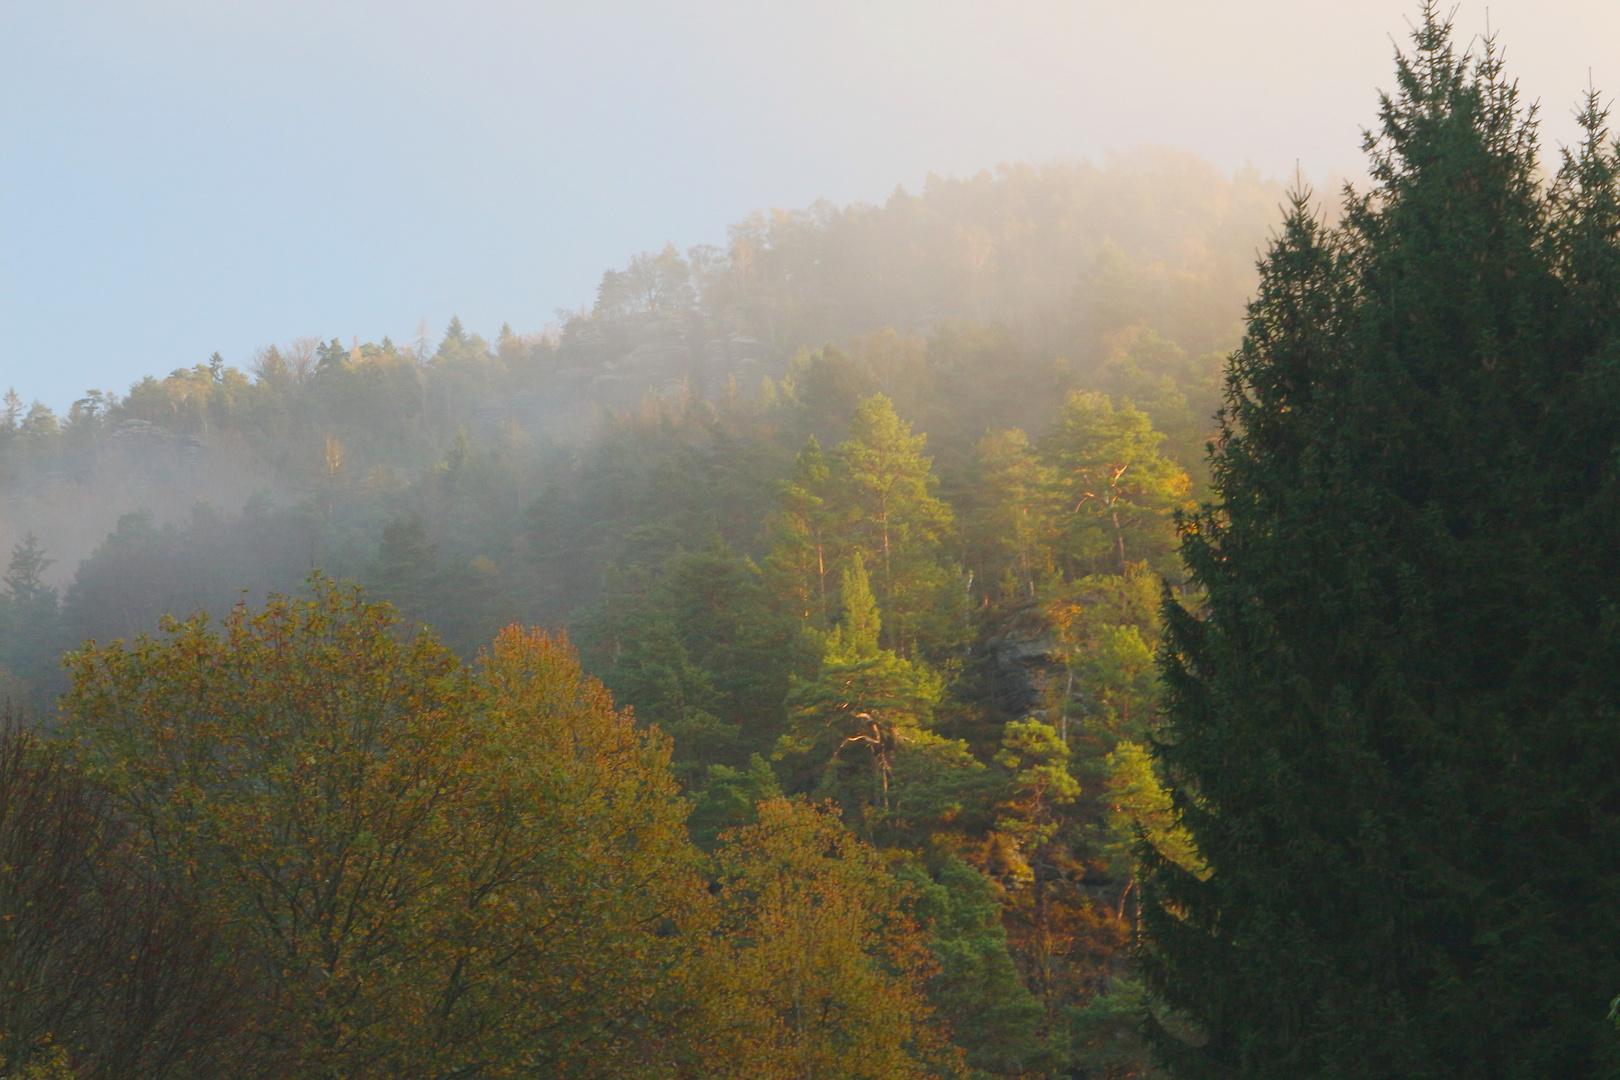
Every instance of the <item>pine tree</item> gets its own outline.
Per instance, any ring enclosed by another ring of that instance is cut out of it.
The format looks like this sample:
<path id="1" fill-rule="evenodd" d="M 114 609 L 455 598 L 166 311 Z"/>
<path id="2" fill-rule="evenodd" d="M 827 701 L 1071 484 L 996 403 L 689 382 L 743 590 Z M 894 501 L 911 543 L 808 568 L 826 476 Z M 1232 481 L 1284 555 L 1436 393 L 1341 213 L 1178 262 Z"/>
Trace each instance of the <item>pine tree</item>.
<path id="1" fill-rule="evenodd" d="M 790 732 L 781 739 L 774 756 L 812 755 L 817 768 L 833 766 L 842 753 L 870 760 L 874 801 L 881 803 L 886 798 L 895 750 L 932 723 L 932 711 L 942 691 L 939 676 L 880 647 L 880 614 L 864 569 L 857 562 L 843 572 L 840 592 L 844 616 L 824 640 L 820 671 L 813 681 L 796 682 L 788 697 Z"/>
<path id="2" fill-rule="evenodd" d="M 44 572 L 55 561 L 45 557 L 44 549 L 33 532 L 28 532 L 15 547 L 6 572 L 0 579 L 11 602 L 26 609 L 47 602 L 54 608 L 56 592 L 44 582 Z"/>
<path id="3" fill-rule="evenodd" d="M 17 705 L 32 698 L 41 705 L 55 689 L 53 677 L 57 654 L 63 644 L 58 591 L 46 583 L 44 573 L 53 563 L 32 531 L 16 544 L 4 574 L 0 576 L 0 636 L 0 699 L 16 699 Z"/>
<path id="4" fill-rule="evenodd" d="M 939 967 L 929 984 L 930 998 L 950 1025 L 952 1041 L 964 1050 L 974 1077 L 1048 1075 L 1057 1071 L 1059 1049 L 1042 1036 L 1042 1007 L 1020 979 L 1011 955 L 996 889 L 980 871 L 955 856 L 944 856 L 929 870 L 916 861 L 897 865 L 895 876 L 916 888 L 914 911 L 930 928 L 931 948 Z"/>
<path id="5" fill-rule="evenodd" d="M 976 445 L 978 475 L 971 491 L 977 504 L 967 520 L 969 539 L 980 552 L 980 561 L 987 571 L 985 585 L 998 585 L 1001 601 L 1015 605 L 1035 598 L 1039 586 L 1055 574 L 1054 558 L 1063 508 L 1052 471 L 1038 456 L 1022 430 L 1014 429 L 986 434 Z"/>
<path id="6" fill-rule="evenodd" d="M 816 631 L 826 630 L 829 619 L 829 597 L 836 585 L 833 575 L 842 549 L 829 503 L 831 470 L 813 434 L 798 454 L 792 476 L 780 485 L 778 510 L 769 523 L 773 543 L 763 569 L 772 592 L 788 612 Z"/>
<path id="7" fill-rule="evenodd" d="M 458 316 L 453 316 L 446 328 L 444 336 L 438 348 L 436 355 L 443 358 L 455 358 L 469 343 L 469 338 Z"/>
<path id="8" fill-rule="evenodd" d="M 318 346 L 316 369 L 319 373 L 328 374 L 342 371 L 348 363 L 350 355 L 349 350 L 344 348 L 338 338 L 334 338 L 329 342 Z"/>
<path id="9" fill-rule="evenodd" d="M 439 570 L 437 545 L 429 539 L 420 513 L 414 512 L 389 522 L 384 528 L 376 559 L 369 569 L 367 577 L 380 596 L 395 604 L 408 617 L 419 620 L 435 619 L 441 606 L 438 585 Z"/>
<path id="10" fill-rule="evenodd" d="M 953 576 L 940 560 L 940 542 L 952 526 L 951 508 L 932 493 L 937 483 L 931 472 L 931 460 L 923 454 L 926 435 L 912 435 L 910 425 L 896 414 L 888 397 L 878 394 L 860 401 L 850 423 L 850 438 L 837 448 L 838 467 L 834 475 L 835 500 L 850 534 L 867 559 L 877 599 L 884 613 L 884 643 L 903 655 L 908 652 Z"/>
<path id="11" fill-rule="evenodd" d="M 1611 885 L 1620 870 L 1620 635 L 1612 597 L 1620 562 L 1615 515 L 1617 429 L 1614 168 L 1598 110 L 1587 110 L 1588 138 L 1550 191 L 1538 182 L 1533 110 L 1522 109 L 1489 40 L 1477 57 L 1456 55 L 1448 25 L 1429 3 L 1369 145 L 1374 185 L 1332 229 L 1313 216 L 1301 192 L 1265 261 L 1243 344 L 1230 363 L 1221 432 L 1212 461 L 1216 503 L 1182 521 L 1182 555 L 1204 599 L 1194 608 L 1166 599 L 1166 726 L 1156 750 L 1207 877 L 1148 852 L 1146 971 L 1160 996 L 1199 1030 L 1186 1040 L 1150 1021 L 1160 1052 L 1186 1078 L 1592 1076 L 1603 1017 L 1620 983 L 1620 914 Z"/>
<path id="12" fill-rule="evenodd" d="M 787 698 L 789 731 L 780 739 L 772 756 L 806 765 L 824 793 L 837 795 L 848 813 L 863 818 L 869 837 L 879 823 L 898 818 L 903 823 L 927 816 L 942 799 L 950 800 L 953 781 L 970 782 L 975 763 L 960 742 L 943 739 L 930 730 L 943 687 L 941 677 L 919 662 L 910 661 L 880 646 L 880 614 L 863 568 L 857 563 L 843 571 L 841 593 L 843 618 L 826 637 L 820 670 L 815 680 L 796 681 Z"/>
<path id="13" fill-rule="evenodd" d="M 1160 451 L 1165 436 L 1154 430 L 1147 415 L 1127 402 L 1118 406 L 1102 394 L 1076 392 L 1065 402 L 1056 429 L 1048 439 L 1046 449 L 1054 465 L 1067 518 L 1064 551 L 1073 565 L 1083 569 L 1110 569 L 1125 575 L 1129 562 L 1164 556 L 1174 547 L 1166 513 L 1187 500 L 1191 485 L 1185 473 Z"/>

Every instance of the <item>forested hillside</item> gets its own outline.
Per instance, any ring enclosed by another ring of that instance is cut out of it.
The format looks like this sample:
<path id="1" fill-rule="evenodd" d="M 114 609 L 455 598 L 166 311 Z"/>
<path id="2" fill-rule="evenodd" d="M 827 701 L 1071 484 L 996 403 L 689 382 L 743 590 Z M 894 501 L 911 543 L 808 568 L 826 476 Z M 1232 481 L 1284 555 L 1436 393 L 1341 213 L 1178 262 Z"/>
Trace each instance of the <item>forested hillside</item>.
<path id="1" fill-rule="evenodd" d="M 533 333 L 422 329 L 409 344 L 307 337 L 233 361 L 218 355 L 54 411 L 7 394 L 0 420 L 0 531 L 12 546 L 0 594 L 0 1077 L 9 1080 L 502 1080 L 536 1076 L 708 1080 L 1127 1080 L 1499 1080 L 1620 1077 L 1620 141 L 1595 90 L 1578 109 L 1581 138 L 1551 169 L 1494 37 L 1459 50 L 1448 17 L 1426 0 L 1366 143 L 1370 182 L 1330 212 L 1310 194 L 1167 155 L 939 178 L 881 204 L 752 215 L 720 246 L 649 251 L 604 274 L 595 299 Z"/>
<path id="2" fill-rule="evenodd" d="M 898 192 L 883 205 L 758 214 L 734 228 L 729 246 L 647 254 L 604 276 L 596 302 L 543 333 L 477 336 L 454 321 L 437 345 L 423 336 L 410 345 L 306 338 L 228 363 L 216 354 L 118 392 L 91 391 L 62 415 L 8 396 L 0 422 L 0 537 L 14 548 L 32 533 L 48 561 L 40 579 L 64 599 L 63 642 L 148 629 L 159 612 L 228 607 L 235 589 L 292 585 L 314 567 L 370 581 L 470 650 L 512 616 L 555 626 L 595 596 L 604 566 L 644 539 L 634 526 L 655 519 L 669 545 L 699 546 L 713 526 L 739 551 L 762 556 L 769 505 L 804 437 L 813 431 L 830 449 L 860 398 L 882 391 L 920 432 L 949 491 L 963 487 L 984 434 L 1017 427 L 1038 439 L 1070 390 L 1083 387 L 1133 401 L 1168 438 L 1165 451 L 1196 475 L 1217 394 L 1218 352 L 1234 344 L 1257 250 L 1280 202 L 1280 189 L 1248 174 L 1226 179 L 1194 160 L 1165 155 L 1095 166 L 1007 167 L 966 180 L 932 179 L 919 196 Z M 675 491 L 651 474 L 674 465 L 674 446 L 697 457 L 681 478 L 706 490 Z M 9 650 L 3 660 L 13 677 L 38 682 L 39 661 Z"/>
<path id="3" fill-rule="evenodd" d="M 1278 185 L 1167 155 L 1090 165 L 1018 166 L 896 193 L 883 205 L 758 214 L 734 227 L 727 246 L 647 253 L 604 275 L 596 300 L 543 333 L 476 335 L 455 320 L 436 344 L 302 339 L 236 364 L 214 357 L 115 394 L 92 392 L 62 416 L 9 399 L 0 432 L 5 524 L 15 542 L 0 609 L 0 677 L 10 698 L 46 716 L 67 682 L 57 659 L 66 648 L 154 631 L 162 614 L 226 613 L 237 600 L 299 590 L 312 572 L 357 581 L 470 661 L 510 622 L 565 629 L 616 700 L 672 738 L 670 769 L 691 807 L 690 837 L 705 852 L 780 795 L 836 800 L 844 824 L 924 897 L 929 999 L 977 1075 L 1140 1075 L 1148 1066 L 1135 1032 L 1142 998 L 1128 959 L 1139 917 L 1135 841 L 1143 833 L 1198 872 L 1148 761 L 1161 588 L 1180 585 L 1171 516 L 1201 492 L 1224 351 L 1235 345 L 1257 253 L 1283 199 Z"/>

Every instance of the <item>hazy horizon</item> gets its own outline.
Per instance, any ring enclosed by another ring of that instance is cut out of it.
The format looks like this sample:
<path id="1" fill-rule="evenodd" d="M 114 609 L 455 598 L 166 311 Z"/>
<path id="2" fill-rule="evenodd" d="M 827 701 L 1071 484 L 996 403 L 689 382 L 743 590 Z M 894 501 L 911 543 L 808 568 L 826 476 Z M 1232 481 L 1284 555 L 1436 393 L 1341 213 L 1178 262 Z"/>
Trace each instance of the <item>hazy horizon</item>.
<path id="1" fill-rule="evenodd" d="M 1361 172 L 1360 130 L 1375 120 L 1377 90 L 1392 85 L 1393 37 L 1403 44 L 1415 5 L 1253 2 L 1214 10 L 1187 1 L 1144 8 L 1089 4 L 857 4 L 840 0 L 787 11 L 725 2 L 574 8 L 287 2 L 253 7 L 188 3 L 0 5 L 0 217 L 0 384 L 61 410 L 91 387 L 123 393 L 134 379 L 205 361 L 214 350 L 244 368 L 257 347 L 305 335 L 411 340 L 424 319 L 435 339 L 453 313 L 476 332 L 540 330 L 558 308 L 590 300 L 602 272 L 645 250 L 724 241 L 726 226 L 760 207 L 883 201 L 897 184 L 915 192 L 929 173 L 967 175 L 1001 163 L 1093 158 L 1152 146 L 1197 155 L 1227 174 L 1245 167 L 1313 179 Z M 1541 101 L 1547 156 L 1573 133 L 1569 112 L 1587 83 L 1620 90 L 1620 64 L 1599 45 L 1620 31 L 1620 13 L 1593 3 L 1493 2 L 1489 17 L 1526 99 Z M 1463 4 L 1454 17 L 1462 42 L 1485 28 L 1485 5 Z"/>

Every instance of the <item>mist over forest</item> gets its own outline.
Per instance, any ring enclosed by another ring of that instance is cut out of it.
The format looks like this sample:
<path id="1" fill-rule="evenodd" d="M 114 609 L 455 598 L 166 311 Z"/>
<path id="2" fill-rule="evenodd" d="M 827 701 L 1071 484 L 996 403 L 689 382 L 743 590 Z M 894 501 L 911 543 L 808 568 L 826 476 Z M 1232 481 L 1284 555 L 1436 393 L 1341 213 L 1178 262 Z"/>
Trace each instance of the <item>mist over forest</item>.
<path id="1" fill-rule="evenodd" d="M 1579 143 L 1548 152 L 1491 35 L 1461 46 L 1444 12 L 1425 2 L 1366 141 L 1368 179 L 1328 193 L 1166 150 L 932 177 L 881 202 L 753 212 L 707 246 L 648 245 L 547 326 L 422 325 L 410 341 L 365 341 L 333 325 L 238 356 L 187 356 L 123 389 L 91 389 L 62 412 L 7 392 L 0 415 L 0 869 L 0 1080 L 377 1080 L 527 1077 L 1347 1080 L 1620 1076 L 1620 619 L 1620 148 L 1596 90 L 1578 105 Z"/>
<path id="2" fill-rule="evenodd" d="M 116 393 L 92 391 L 62 415 L 8 397 L 0 434 L 5 531 L 14 553 L 0 616 L 0 676 L 7 696 L 45 717 L 68 684 L 62 651 L 157 632 L 164 615 L 225 617 L 238 602 L 306 592 L 311 573 L 356 582 L 470 662 L 509 623 L 567 631 L 585 664 L 637 718 L 673 736 L 672 772 L 693 804 L 693 836 L 706 847 L 776 793 L 842 798 L 858 835 L 888 847 L 925 845 L 974 911 L 970 967 L 946 973 L 958 1037 L 976 1068 L 1020 1075 L 1043 1063 L 1145 1059 L 1121 1007 L 1069 1017 L 1088 1002 L 1131 1002 L 1131 816 L 1110 808 L 1108 791 L 1127 785 L 1162 829 L 1162 795 L 1144 766 L 1159 575 L 1179 580 L 1168 513 L 1203 491 L 1224 353 L 1236 345 L 1259 254 L 1286 193 L 1250 170 L 1231 177 L 1188 155 L 1154 153 L 1090 163 L 1005 166 L 866 204 L 758 212 L 732 226 L 723 245 L 653 249 L 604 274 L 595 298 L 546 328 L 426 328 L 410 343 L 310 336 L 267 347 L 241 363 L 206 357 Z M 840 729 L 875 707 L 810 702 L 848 668 L 896 703 L 882 725 L 908 742 L 889 796 L 872 803 L 864 769 L 827 768 L 819 725 Z M 1122 465 L 1134 471 L 1097 500 L 1076 486 Z M 1074 755 L 1055 794 L 1028 777 Z M 972 985 L 987 963 L 997 984 Z"/>
<path id="3" fill-rule="evenodd" d="M 63 603 L 61 631 L 46 651 L 2 653 L 11 679 L 54 687 L 51 655 L 65 643 L 152 631 L 161 613 L 228 610 L 240 594 L 293 588 L 314 569 L 363 580 L 413 618 L 429 620 L 466 656 L 508 620 L 563 626 L 597 595 L 610 563 L 653 562 L 718 536 L 742 556 L 762 557 L 775 490 L 807 435 L 836 445 L 857 399 L 881 392 L 928 442 L 936 473 L 947 488 L 971 486 L 977 440 L 992 430 L 1019 428 L 1036 440 L 1050 428 L 1067 393 L 1082 387 L 1132 401 L 1168 439 L 1166 453 L 1196 475 L 1218 398 L 1220 354 L 1235 344 L 1257 257 L 1282 199 L 1282 185 L 1247 172 L 1229 178 L 1193 158 L 1161 152 L 1091 164 L 1004 167 L 966 179 L 934 178 L 916 196 L 897 190 L 884 204 L 757 213 L 733 226 L 725 245 L 649 251 L 604 274 L 596 298 L 547 328 L 425 328 L 411 343 L 310 335 L 233 362 L 205 357 L 120 391 L 90 391 L 63 414 L 9 397 L 0 424 L 0 536 L 11 549 L 32 534 Z M 407 534 L 420 547 L 409 570 L 388 568 Z M 981 597 L 1001 570 L 975 566 Z"/>

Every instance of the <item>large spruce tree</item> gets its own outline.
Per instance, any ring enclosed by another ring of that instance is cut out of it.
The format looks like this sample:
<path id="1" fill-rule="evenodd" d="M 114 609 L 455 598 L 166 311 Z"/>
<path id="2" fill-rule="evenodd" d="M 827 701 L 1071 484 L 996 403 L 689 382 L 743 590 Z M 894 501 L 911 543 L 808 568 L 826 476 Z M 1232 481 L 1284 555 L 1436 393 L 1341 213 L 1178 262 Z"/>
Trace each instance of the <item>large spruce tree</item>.
<path id="1" fill-rule="evenodd" d="M 1230 362 L 1221 433 L 1212 458 L 1216 502 L 1182 522 L 1182 551 L 1200 599 L 1167 603 L 1166 724 L 1156 751 L 1206 869 L 1197 874 L 1157 858 L 1144 910 L 1148 975 L 1176 1019 L 1149 1022 L 1159 1047 L 1180 1077 L 1577 1077 L 1603 1072 L 1609 1002 L 1620 990 L 1620 426 L 1620 256 L 1613 148 L 1594 98 L 1584 113 L 1585 137 L 1551 183 L 1538 168 L 1534 110 L 1521 106 L 1491 43 L 1460 56 L 1445 20 L 1428 4 L 1368 146 L 1374 186 L 1329 227 L 1300 195 L 1265 260 L 1244 343 Z"/>

